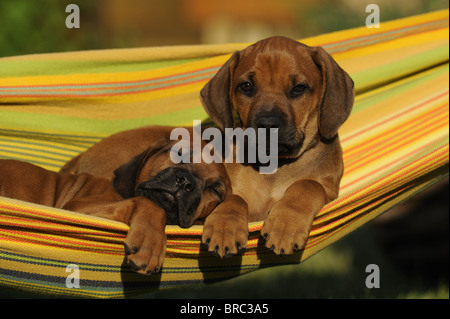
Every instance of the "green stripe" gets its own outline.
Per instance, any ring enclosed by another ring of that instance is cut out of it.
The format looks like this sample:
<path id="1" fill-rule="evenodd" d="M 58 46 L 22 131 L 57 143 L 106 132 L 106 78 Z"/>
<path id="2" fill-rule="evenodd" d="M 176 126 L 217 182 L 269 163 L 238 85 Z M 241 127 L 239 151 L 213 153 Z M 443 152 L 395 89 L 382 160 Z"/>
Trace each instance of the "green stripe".
<path id="1" fill-rule="evenodd" d="M 363 37 L 358 37 L 336 43 L 325 45 L 322 46 L 330 53 L 342 52 L 354 48 L 368 46 L 380 43 L 394 40 L 398 38 L 404 37 L 410 34 L 415 34 L 417 33 L 430 31 L 446 27 L 448 27 L 448 19 L 440 19 L 442 20 L 433 21 L 418 25 L 396 29 L 389 31 L 372 35 L 368 35 Z M 347 44 L 347 46 L 342 47 L 343 44 Z"/>
<path id="2" fill-rule="evenodd" d="M 132 72 L 146 70 L 152 70 L 167 67 L 176 66 L 200 60 L 202 58 L 195 58 L 193 59 L 167 60 L 165 61 L 148 61 L 128 62 L 123 60 L 113 61 L 106 61 L 96 60 L 92 61 L 60 60 L 17 60 L 0 59 L 0 77 L 6 77 L 31 76 L 64 75 L 75 74 L 84 74 L 82 73 L 94 74 L 124 72 Z"/>
<path id="3" fill-rule="evenodd" d="M 351 74 L 352 79 L 354 80 L 357 93 L 362 93 L 392 81 L 438 65 L 449 61 L 449 49 L 448 45 L 444 45 L 437 48 L 415 55 L 403 59 L 397 60 L 391 63 Z"/>
<path id="4" fill-rule="evenodd" d="M 2 119 L 1 128 L 17 129 L 19 127 L 24 130 L 47 132 L 50 125 L 52 132 L 63 133 L 77 136 L 77 132 L 81 135 L 88 134 L 102 138 L 117 132 L 130 129 L 151 125 L 170 125 L 175 126 L 192 125 L 192 120 L 197 119 L 204 119 L 208 117 L 202 106 L 198 106 L 190 109 L 173 112 L 160 115 L 124 120 L 109 120 L 71 117 L 59 115 L 48 114 L 28 113 L 8 111 L 0 111 L 0 119 Z"/>
<path id="5" fill-rule="evenodd" d="M 104 297 L 124 296 L 124 290 L 123 286 L 119 281 L 117 287 L 102 286 L 101 282 L 94 282 L 95 286 L 89 286 L 93 282 L 84 280 L 80 278 L 80 289 L 72 288 L 67 288 L 65 281 L 67 277 L 61 277 L 35 274 L 31 273 L 26 273 L 18 271 L 3 271 L 0 267 L 0 283 L 2 283 L 6 286 L 14 287 L 16 285 L 23 289 L 34 292 L 51 294 L 52 295 L 59 294 L 67 296 L 96 297 Z M 9 283 L 14 281 L 14 284 Z"/>
<path id="6" fill-rule="evenodd" d="M 191 83 L 204 80 L 205 81 L 209 80 L 213 75 L 205 75 L 194 78 L 190 78 L 186 80 L 181 80 L 168 83 L 156 84 L 140 87 L 132 87 L 128 88 L 122 84 L 117 84 L 121 88 L 115 88 L 115 84 L 108 85 L 101 89 L 92 90 L 90 89 L 68 90 L 62 89 L 64 90 L 45 91 L 41 91 L 33 89 L 21 89 L 10 92 L 0 92 L 5 97 L 11 96 L 16 97 L 22 97 L 20 96 L 28 97 L 32 96 L 33 97 L 76 97 L 78 98 L 83 97 L 110 96 L 126 94 L 135 94 L 164 89 L 169 89 L 173 86 L 187 85 Z"/>
<path id="7" fill-rule="evenodd" d="M 417 76 L 412 77 L 406 81 L 390 87 L 387 89 L 385 89 L 381 92 L 377 92 L 369 94 L 365 98 L 360 99 L 356 102 L 352 113 L 356 113 L 363 110 L 371 107 L 376 104 L 381 104 L 393 98 L 394 96 L 399 95 L 412 90 L 421 86 L 425 84 L 429 81 L 444 74 L 449 73 L 449 64 L 444 64 L 446 65 L 439 66 L 431 70 L 426 71 Z"/>
<path id="8" fill-rule="evenodd" d="M 210 68 L 202 69 L 194 71 L 166 76 L 140 80 L 137 81 L 111 82 L 88 84 L 78 85 L 80 84 L 58 84 L 41 86 L 37 85 L 27 86 L 4 86 L 0 87 L 0 92 L 10 90 L 14 90 L 18 92 L 33 92 L 43 90 L 60 90 L 62 89 L 84 91 L 83 90 L 96 88 L 106 90 L 109 88 L 125 88 L 128 86 L 147 86 L 147 90 L 150 87 L 160 87 L 160 82 L 173 81 L 170 83 L 165 85 L 169 86 L 175 84 L 183 83 L 192 81 L 192 77 L 196 76 L 193 80 L 204 79 L 204 73 L 210 73 L 219 69 L 218 67 L 212 67 Z M 177 82 L 172 80 L 177 80 L 186 78 L 187 76 L 191 79 L 181 80 Z M 8 92 L 2 94 L 16 94 L 14 93 Z M 209 74 L 205 77 L 211 77 Z"/>
<path id="9" fill-rule="evenodd" d="M 0 149 L 6 149 L 10 148 L 15 150 L 19 150 L 27 152 L 36 152 L 50 154 L 54 156 L 67 157 L 69 154 L 78 153 L 82 150 L 79 148 L 71 148 L 60 146 L 46 144 L 38 142 L 39 141 L 33 142 L 26 142 L 21 140 L 15 141 L 7 140 L 0 138 Z M 19 145 L 11 145 L 10 142 L 14 142 L 16 144 L 21 144 Z M 3 143 L 6 141 L 8 143 Z"/>
<path id="10" fill-rule="evenodd" d="M 27 156 L 34 157 L 43 161 L 49 161 L 49 163 L 60 162 L 66 161 L 63 159 L 57 159 L 53 157 L 49 156 L 45 156 L 53 154 L 52 152 L 42 151 L 39 152 L 42 154 L 34 154 L 30 152 L 26 152 L 27 150 L 28 149 L 16 148 L 15 150 L 11 150 L 3 148 L 2 148 L 0 144 L 0 150 L 2 150 L 6 152 L 7 153 Z M 66 159 L 67 161 L 67 158 L 71 159 L 71 155 L 63 155 Z"/>
<path id="11" fill-rule="evenodd" d="M 0 92 L 4 97 L 13 96 L 32 96 L 40 97 L 53 96 L 57 97 L 70 96 L 82 96 L 91 97 L 107 95 L 128 94 L 134 94 L 170 88 L 176 86 L 185 85 L 204 80 L 208 80 L 213 76 L 210 74 L 203 75 L 205 73 L 218 68 L 210 68 L 212 69 L 196 71 L 186 74 L 169 76 L 164 78 L 138 81 L 134 82 L 113 82 L 113 83 L 78 85 L 67 84 L 47 86 L 13 87 L 0 87 Z M 168 83 L 163 83 L 166 81 L 172 81 Z M 194 75 L 196 77 L 190 77 Z"/>
<path id="12" fill-rule="evenodd" d="M 55 267 L 65 267 L 73 262 L 45 258 L 29 256 L 21 254 L 4 251 L 0 251 L 0 258 L 7 260 L 20 262 L 24 263 L 35 264 L 46 266 Z M 104 265 L 75 262 L 81 268 L 79 269 L 106 272 L 120 272 L 121 266 Z"/>
<path id="13" fill-rule="evenodd" d="M 79 133 L 72 135 L 65 133 L 51 133 L 44 131 L 28 131 L 22 128 L 17 129 L 19 128 L 14 128 L 8 129 L 4 128 L 0 128 L 0 132 L 5 136 L 31 139 L 52 140 L 50 141 L 62 142 L 65 144 L 72 144 L 76 146 L 83 146 L 87 143 L 91 143 L 99 141 L 99 136 L 92 136 L 82 135 Z M 15 117 L 7 118 L 5 112 L 4 118 L 8 120 L 6 125 L 2 125 L 5 127 L 8 126 L 10 122 L 14 120 Z M 0 110 L 0 115 L 2 112 Z M 12 113 L 16 114 L 15 112 Z"/>

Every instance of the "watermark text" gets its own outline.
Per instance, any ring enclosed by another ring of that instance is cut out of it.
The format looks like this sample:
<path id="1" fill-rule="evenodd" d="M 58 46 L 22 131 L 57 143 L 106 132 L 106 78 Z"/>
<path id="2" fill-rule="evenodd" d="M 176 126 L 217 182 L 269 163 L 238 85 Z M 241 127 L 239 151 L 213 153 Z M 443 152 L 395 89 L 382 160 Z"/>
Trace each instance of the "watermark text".
<path id="1" fill-rule="evenodd" d="M 205 129 L 202 134 L 201 123 L 198 119 L 193 121 L 192 152 L 190 143 L 191 139 L 190 132 L 185 128 L 176 128 L 171 131 L 170 140 L 180 140 L 172 148 L 171 159 L 175 164 L 182 163 L 198 163 L 202 162 L 209 163 L 231 163 L 235 162 L 239 163 L 260 164 L 259 171 L 262 174 L 271 174 L 276 172 L 278 165 L 278 128 L 270 128 L 268 132 L 266 128 L 258 128 L 257 131 L 253 128 L 225 128 L 224 136 L 218 128 L 211 127 Z M 209 141 L 202 149 L 202 141 Z"/>

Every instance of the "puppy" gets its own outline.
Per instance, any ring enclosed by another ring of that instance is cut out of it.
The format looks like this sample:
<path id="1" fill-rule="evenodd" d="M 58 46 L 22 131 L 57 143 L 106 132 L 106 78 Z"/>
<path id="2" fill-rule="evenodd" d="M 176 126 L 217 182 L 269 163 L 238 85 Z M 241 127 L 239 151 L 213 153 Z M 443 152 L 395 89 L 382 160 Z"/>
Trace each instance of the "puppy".
<path id="1" fill-rule="evenodd" d="M 116 191 L 124 198 L 131 198 L 137 196 L 143 196 L 158 204 L 167 213 L 167 225 L 178 225 L 183 228 L 187 228 L 196 223 L 203 223 L 204 219 L 222 202 L 231 194 L 231 184 L 224 166 L 218 163 L 207 164 L 203 163 L 184 163 L 174 164 L 170 156 L 174 142 L 158 141 L 164 145 L 160 147 L 153 147 L 137 155 L 114 171 L 113 185 Z"/>
<path id="2" fill-rule="evenodd" d="M 217 164 L 205 166 L 201 164 L 173 164 L 170 157 L 172 143 L 157 143 L 136 156 L 116 170 L 113 183 L 107 178 L 94 176 L 86 173 L 76 174 L 51 172 L 32 164 L 13 160 L 0 160 L 0 195 L 21 200 L 93 215 L 115 220 L 128 224 L 130 229 L 125 242 L 125 251 L 129 266 L 139 273 L 148 274 L 160 271 L 164 258 L 166 246 L 165 224 L 174 224 L 187 227 L 205 218 L 218 204 L 225 200 L 230 191 L 230 182 L 223 165 Z"/>
<path id="3" fill-rule="evenodd" d="M 266 129 L 274 128 L 278 130 L 278 170 L 273 175 L 263 175 L 258 173 L 254 166 L 244 165 L 227 165 L 227 171 L 230 177 L 234 193 L 240 195 L 248 205 L 250 220 L 265 220 L 261 234 L 266 241 L 265 246 L 278 254 L 290 254 L 304 247 L 314 218 L 323 206 L 338 196 L 340 182 L 343 172 L 342 152 L 337 131 L 351 113 L 355 94 L 353 81 L 325 50 L 319 47 L 310 47 L 293 40 L 282 37 L 273 37 L 258 42 L 241 51 L 235 52 L 201 91 L 201 99 L 205 109 L 215 123 L 222 129 L 237 126 L 245 128 Z M 257 145 L 264 148 L 268 145 Z"/>
<path id="4" fill-rule="evenodd" d="M 274 174 L 259 174 L 258 165 L 234 163 L 224 163 L 232 185 L 233 201 L 224 200 L 206 219 L 202 239 L 211 250 L 222 256 L 231 253 L 236 253 L 243 244 L 248 222 L 265 220 L 261 232 L 267 248 L 280 255 L 289 254 L 304 248 L 314 217 L 324 205 L 337 197 L 343 170 L 342 152 L 337 131 L 350 114 L 354 99 L 354 83 L 326 51 L 319 47 L 310 47 L 293 40 L 282 37 L 273 37 L 258 42 L 241 51 L 236 51 L 199 93 L 205 110 L 220 129 L 237 127 L 259 129 L 278 129 L 278 168 Z M 170 140 L 171 127 L 145 127 L 139 129 L 122 132 L 105 139 L 66 164 L 63 170 L 73 172 L 88 172 L 108 177 L 116 167 L 159 138 Z M 114 149 L 121 149 L 121 158 L 116 158 L 111 154 Z M 265 149 L 268 145 L 257 145 Z"/>

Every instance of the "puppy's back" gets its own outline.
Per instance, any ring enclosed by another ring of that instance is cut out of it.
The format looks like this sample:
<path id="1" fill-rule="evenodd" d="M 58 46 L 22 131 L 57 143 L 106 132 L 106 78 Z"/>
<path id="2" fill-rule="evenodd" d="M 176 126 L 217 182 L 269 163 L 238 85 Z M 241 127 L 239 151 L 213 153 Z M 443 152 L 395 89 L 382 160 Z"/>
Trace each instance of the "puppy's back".
<path id="1" fill-rule="evenodd" d="M 56 187 L 58 179 L 58 174 L 54 172 L 46 170 L 30 163 L 14 160 L 2 159 L 0 162 L 0 196 L 2 196 L 16 199 L 50 206 L 54 205 Z"/>

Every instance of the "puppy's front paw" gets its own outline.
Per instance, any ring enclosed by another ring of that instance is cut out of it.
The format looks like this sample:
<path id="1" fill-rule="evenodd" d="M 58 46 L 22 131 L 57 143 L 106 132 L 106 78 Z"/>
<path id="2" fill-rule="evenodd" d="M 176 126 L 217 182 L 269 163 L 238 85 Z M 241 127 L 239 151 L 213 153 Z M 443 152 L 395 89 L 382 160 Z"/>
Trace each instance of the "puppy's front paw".
<path id="1" fill-rule="evenodd" d="M 202 241 L 208 248 L 208 251 L 216 254 L 221 257 L 227 257 L 236 254 L 241 250 L 246 248 L 248 237 L 248 215 L 246 209 L 238 210 L 229 205 L 225 205 L 226 201 L 220 205 L 207 217 L 203 228 Z"/>
<path id="2" fill-rule="evenodd" d="M 261 235 L 265 241 L 265 246 L 273 252 L 280 255 L 288 255 L 304 248 L 308 237 L 312 222 L 312 218 L 299 218 L 299 212 L 287 209 L 281 209 L 274 206 L 265 221 L 261 231 Z"/>
<path id="3" fill-rule="evenodd" d="M 162 267 L 166 250 L 166 236 L 164 230 L 164 228 L 160 229 L 154 227 L 150 224 L 139 224 L 141 223 L 131 224 L 129 232 L 125 241 L 125 253 L 127 257 L 127 262 L 131 269 L 141 274 L 148 275 L 159 272 Z"/>

